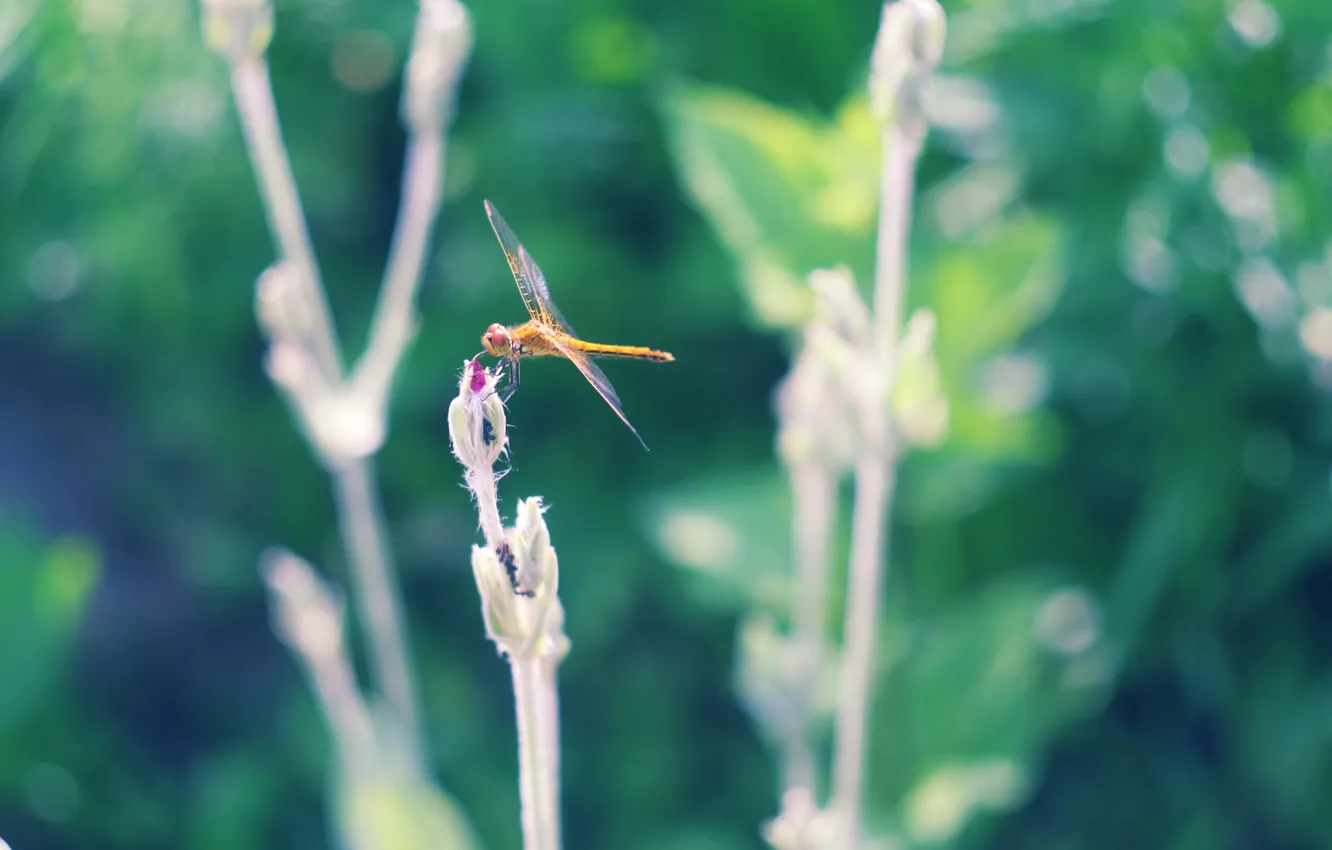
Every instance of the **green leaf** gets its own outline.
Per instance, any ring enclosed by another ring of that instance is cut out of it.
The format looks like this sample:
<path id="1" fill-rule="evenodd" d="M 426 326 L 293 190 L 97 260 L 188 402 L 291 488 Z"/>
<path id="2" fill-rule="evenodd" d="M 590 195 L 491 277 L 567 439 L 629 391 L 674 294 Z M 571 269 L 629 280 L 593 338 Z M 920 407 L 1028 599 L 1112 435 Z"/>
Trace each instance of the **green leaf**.
<path id="1" fill-rule="evenodd" d="M 1052 580 L 1025 576 L 993 583 L 938 614 L 887 619 L 883 656 L 890 667 L 876 714 L 876 763 L 890 765 L 899 808 L 894 817 L 919 844 L 946 844 L 971 816 L 986 810 L 1002 810 L 1021 803 L 1045 746 L 1064 724 L 1094 704 L 1112 672 L 1105 658 L 1097 606 L 1083 590 L 1060 586 Z M 948 818 L 939 819 L 941 798 L 947 798 Z"/>
<path id="2" fill-rule="evenodd" d="M 808 317 L 812 300 L 803 278 L 812 269 L 848 263 L 860 280 L 870 280 L 881 139 L 862 96 L 847 102 L 833 122 L 810 119 L 729 90 L 696 86 L 674 89 L 661 103 L 670 135 L 671 150 L 686 191 L 740 264 L 741 279 L 754 320 L 764 327 L 795 328 Z"/>
<path id="3" fill-rule="evenodd" d="M 704 579 L 695 586 L 703 600 L 731 607 L 757 606 L 765 610 L 789 611 L 791 561 L 789 485 L 775 468 L 761 468 L 713 479 L 702 479 L 655 496 L 641 513 L 644 529 L 666 560 L 694 571 Z"/>
<path id="4" fill-rule="evenodd" d="M 475 850 L 480 846 L 471 827 L 456 800 L 434 784 L 396 771 L 371 771 L 348 777 L 338 790 L 337 815 L 340 836 L 345 850 Z"/>

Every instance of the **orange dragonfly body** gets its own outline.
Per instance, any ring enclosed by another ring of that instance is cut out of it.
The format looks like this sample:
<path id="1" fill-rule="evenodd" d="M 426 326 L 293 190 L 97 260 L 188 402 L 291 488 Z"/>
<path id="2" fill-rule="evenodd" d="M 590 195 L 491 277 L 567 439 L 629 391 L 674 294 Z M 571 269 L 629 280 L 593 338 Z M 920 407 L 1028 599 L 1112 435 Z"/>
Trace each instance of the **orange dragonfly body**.
<path id="1" fill-rule="evenodd" d="M 669 363 L 675 359 L 671 353 L 644 347 L 592 343 L 580 339 L 553 302 L 542 272 L 494 206 L 487 199 L 485 207 L 530 317 L 530 321 L 514 327 L 493 323 L 482 336 L 482 345 L 487 353 L 504 359 L 509 366 L 510 384 L 504 395 L 506 400 L 517 389 L 520 359 L 524 357 L 557 356 L 571 361 L 647 449 L 646 444 L 625 415 L 611 382 L 591 358 L 619 358 Z"/>

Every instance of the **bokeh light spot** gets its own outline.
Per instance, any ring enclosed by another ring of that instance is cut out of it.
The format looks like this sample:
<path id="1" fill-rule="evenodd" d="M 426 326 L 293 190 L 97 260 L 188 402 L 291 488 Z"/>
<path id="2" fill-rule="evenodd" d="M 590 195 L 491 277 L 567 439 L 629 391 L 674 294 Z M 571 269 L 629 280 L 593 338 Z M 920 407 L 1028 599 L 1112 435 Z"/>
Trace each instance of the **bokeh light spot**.
<path id="1" fill-rule="evenodd" d="M 59 765 L 44 763 L 36 766 L 29 772 L 26 784 L 27 796 L 30 807 L 38 817 L 52 823 L 64 823 L 72 818 L 79 804 L 80 794 L 77 782 L 69 771 Z"/>
<path id="2" fill-rule="evenodd" d="M 1252 257 L 1244 261 L 1235 274 L 1234 281 L 1237 294 L 1255 320 L 1265 325 L 1287 324 L 1294 319 L 1294 295 L 1286 280 L 1267 257 Z"/>
<path id="3" fill-rule="evenodd" d="M 44 244 L 35 251 L 28 265 L 27 282 L 34 294 L 43 299 L 52 301 L 64 299 L 75 292 L 79 284 L 81 264 L 78 254 L 68 242 L 54 240 Z"/>
<path id="4" fill-rule="evenodd" d="M 360 30 L 349 33 L 334 44 L 331 53 L 331 62 L 333 77 L 348 90 L 366 93 L 373 92 L 383 87 L 387 83 L 394 68 L 394 46 L 384 34 L 373 30 Z"/>
<path id="5" fill-rule="evenodd" d="M 1167 66 L 1159 66 L 1148 73 L 1144 79 L 1142 89 L 1144 98 L 1155 113 L 1164 117 L 1177 117 L 1187 110 L 1191 97 L 1190 85 L 1184 75 L 1175 68 Z"/>
<path id="6" fill-rule="evenodd" d="M 981 378 L 981 394 L 990 410 L 1003 415 L 1015 415 L 1034 408 L 1045 398 L 1049 384 L 1048 371 L 1044 362 L 1034 356 L 1013 353 L 996 357 L 983 367 Z"/>
<path id="7" fill-rule="evenodd" d="M 659 534 L 663 547 L 674 560 L 697 569 L 710 570 L 719 570 L 730 564 L 739 551 L 740 537 L 737 531 L 728 523 L 714 516 L 700 512 L 678 511 L 664 518 L 659 529 Z"/>
<path id="8" fill-rule="evenodd" d="M 1300 342 L 1310 355 L 1326 360 L 1332 360 L 1332 309 L 1320 307 L 1310 311 L 1302 318 L 1299 329 Z"/>
<path id="9" fill-rule="evenodd" d="M 198 137 L 217 127 L 226 105 L 220 93 L 206 82 L 199 79 L 186 79 L 167 84 L 146 99 L 140 113 L 140 124 L 168 130 L 182 136 Z"/>
<path id="10" fill-rule="evenodd" d="M 941 232 L 950 239 L 957 239 L 995 219 L 1017 196 L 1021 187 L 1019 176 L 1013 168 L 997 164 L 977 164 L 966 167 L 940 184 L 931 194 L 933 211 Z"/>
<path id="11" fill-rule="evenodd" d="M 1083 653 L 1095 643 L 1100 633 L 1100 616 L 1094 601 L 1087 592 L 1079 588 L 1065 588 L 1052 593 L 1042 604 L 1037 612 L 1034 625 L 1037 638 L 1049 649 L 1061 655 L 1072 656 Z"/>
<path id="12" fill-rule="evenodd" d="M 1201 174 L 1208 164 L 1209 146 L 1206 138 L 1196 126 L 1185 124 L 1172 128 L 1164 143 L 1164 160 L 1176 177 L 1191 178 Z"/>
<path id="13" fill-rule="evenodd" d="M 1281 20 L 1279 14 L 1269 5 L 1261 0 L 1243 0 L 1233 6 L 1228 15 L 1228 20 L 1232 28 L 1242 41 L 1251 48 L 1260 49 L 1268 47 L 1276 41 L 1281 32 Z"/>

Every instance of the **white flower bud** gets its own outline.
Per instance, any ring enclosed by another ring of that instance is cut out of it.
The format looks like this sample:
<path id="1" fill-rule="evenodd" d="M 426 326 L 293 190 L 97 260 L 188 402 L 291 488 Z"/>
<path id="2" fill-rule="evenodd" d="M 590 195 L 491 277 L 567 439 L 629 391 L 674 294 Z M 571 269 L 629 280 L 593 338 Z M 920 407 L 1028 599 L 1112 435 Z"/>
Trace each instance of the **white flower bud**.
<path id="1" fill-rule="evenodd" d="M 410 129 L 417 133 L 440 130 L 451 116 L 458 79 L 471 53 L 473 38 L 469 13 L 464 5 L 456 0 L 422 0 L 407 68 L 407 77 L 403 100 L 403 115 Z"/>
<path id="2" fill-rule="evenodd" d="M 515 526 L 505 530 L 503 543 L 498 551 L 485 547 L 474 547 L 472 565 L 482 601 L 483 615 L 488 635 L 501 651 L 512 658 L 552 657 L 558 660 L 568 652 L 569 642 L 563 631 L 564 613 L 558 599 L 558 561 L 542 513 L 541 498 L 534 497 L 520 501 Z"/>
<path id="3" fill-rule="evenodd" d="M 325 659 L 342 651 L 344 604 L 335 592 L 318 576 L 308 562 L 284 548 L 267 551 L 262 558 L 261 571 L 272 594 L 274 627 L 280 637 L 303 656 L 315 660 Z"/>
<path id="4" fill-rule="evenodd" d="M 261 329 L 271 342 L 303 340 L 307 338 L 314 323 L 314 311 L 295 269 L 285 261 L 279 261 L 268 268 L 256 279 L 255 296 L 255 312 Z"/>
<path id="5" fill-rule="evenodd" d="M 913 133 L 923 133 L 924 119 L 916 99 L 920 83 L 941 62 L 946 32 L 946 19 L 942 8 L 936 0 L 897 0 L 883 5 L 880 25 L 872 53 L 869 86 L 872 113 L 881 121 L 909 125 Z M 901 114 L 905 106 L 911 114 Z"/>
<path id="6" fill-rule="evenodd" d="M 273 8 L 271 0 L 202 0 L 202 24 L 204 40 L 211 49 L 233 62 L 249 56 L 259 56 L 265 52 L 273 34 Z"/>
<path id="7" fill-rule="evenodd" d="M 513 655 L 522 645 L 528 635 L 522 608 L 526 598 L 518 595 L 511 585 L 507 567 L 494 550 L 488 547 L 472 546 L 472 568 L 481 599 L 483 619 L 487 635 L 503 653 Z"/>
<path id="8" fill-rule="evenodd" d="M 448 419 L 449 432 L 454 453 L 469 473 L 493 474 L 493 467 L 505 451 L 507 443 L 507 420 L 504 406 L 495 388 L 496 376 L 476 361 L 466 361 L 459 387 L 459 394 L 450 404 Z"/>
<path id="9" fill-rule="evenodd" d="M 535 594 L 539 590 L 546 591 L 546 583 L 555 582 L 549 591 L 552 596 L 558 591 L 558 563 L 543 516 L 544 509 L 540 496 L 520 500 L 514 527 L 506 530 L 506 541 L 514 559 L 516 585 L 521 592 Z"/>

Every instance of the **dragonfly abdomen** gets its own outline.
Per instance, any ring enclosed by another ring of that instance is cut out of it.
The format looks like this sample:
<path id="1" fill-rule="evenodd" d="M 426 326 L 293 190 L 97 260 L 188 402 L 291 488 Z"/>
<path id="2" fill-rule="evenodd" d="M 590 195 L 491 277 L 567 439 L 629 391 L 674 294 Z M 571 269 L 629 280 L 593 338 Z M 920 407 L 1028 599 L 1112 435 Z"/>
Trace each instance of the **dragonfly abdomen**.
<path id="1" fill-rule="evenodd" d="M 670 353 L 645 347 L 592 343 L 581 340 L 574 340 L 573 344 L 580 350 L 593 357 L 604 358 L 617 358 L 641 360 L 651 362 L 674 362 L 674 357 Z"/>

